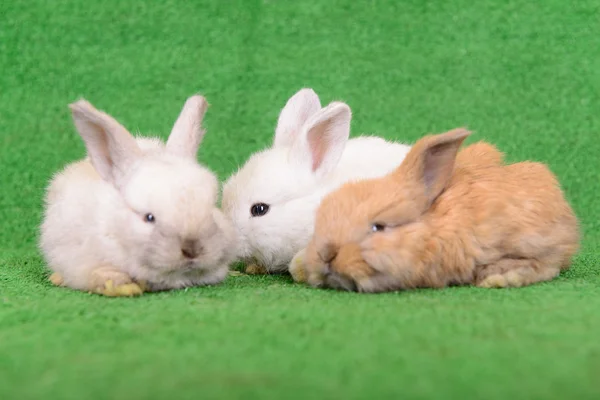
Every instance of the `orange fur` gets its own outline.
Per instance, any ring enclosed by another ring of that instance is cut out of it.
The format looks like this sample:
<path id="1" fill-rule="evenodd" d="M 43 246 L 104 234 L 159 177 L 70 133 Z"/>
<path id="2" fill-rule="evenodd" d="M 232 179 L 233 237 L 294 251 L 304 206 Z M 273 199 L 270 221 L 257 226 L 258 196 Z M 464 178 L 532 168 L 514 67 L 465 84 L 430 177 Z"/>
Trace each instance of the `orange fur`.
<path id="1" fill-rule="evenodd" d="M 440 288 L 451 285 L 474 284 L 483 287 L 517 287 L 555 278 L 560 270 L 568 267 L 574 254 L 578 251 L 579 233 L 577 220 L 552 172 L 543 164 L 531 162 L 504 165 L 502 154 L 491 144 L 480 142 L 457 151 L 470 132 L 457 128 L 444 134 L 427 136 L 418 141 L 396 171 L 382 178 L 348 183 L 326 197 L 318 210 L 314 235 L 305 251 L 301 275 L 291 271 L 294 276 L 302 276 L 311 285 L 374 292 L 422 287 Z"/>

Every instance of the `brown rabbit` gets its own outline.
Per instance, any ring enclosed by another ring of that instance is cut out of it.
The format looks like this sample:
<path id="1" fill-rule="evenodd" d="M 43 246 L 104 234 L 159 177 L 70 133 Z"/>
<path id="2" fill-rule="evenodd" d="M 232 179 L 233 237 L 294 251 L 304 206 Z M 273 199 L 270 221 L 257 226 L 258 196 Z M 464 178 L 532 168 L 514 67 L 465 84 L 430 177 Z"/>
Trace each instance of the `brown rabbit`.
<path id="1" fill-rule="evenodd" d="M 569 266 L 572 258 L 578 249 L 579 236 L 577 219 L 563 194 L 556 178 L 544 164 L 530 162 L 504 165 L 502 154 L 492 145 L 482 142 L 470 145 L 458 153 L 458 149 L 470 132 L 464 129 L 456 129 L 443 134 L 427 136 L 418 141 L 398 168 L 386 177 L 349 183 L 324 198 L 318 210 L 314 235 L 307 247 L 296 255 L 290 265 L 290 272 L 296 281 L 305 281 L 314 286 L 338 288 L 363 292 L 376 292 L 423 287 L 439 288 L 451 285 L 474 284 L 481 287 L 518 287 L 552 279 Z"/>

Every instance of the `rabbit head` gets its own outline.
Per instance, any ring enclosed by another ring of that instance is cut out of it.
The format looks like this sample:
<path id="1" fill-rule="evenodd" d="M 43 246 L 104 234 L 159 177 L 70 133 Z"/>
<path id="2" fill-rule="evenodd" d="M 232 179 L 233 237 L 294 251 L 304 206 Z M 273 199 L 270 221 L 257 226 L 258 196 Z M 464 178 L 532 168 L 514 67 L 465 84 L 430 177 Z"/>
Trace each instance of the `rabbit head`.
<path id="1" fill-rule="evenodd" d="M 323 183 L 339 162 L 349 136 L 351 115 L 350 109 L 345 103 L 333 102 L 322 109 L 319 99 L 312 89 L 302 89 L 289 99 L 279 116 L 272 147 L 255 154 L 235 173 L 224 183 L 222 204 L 223 210 L 231 219 L 237 231 L 239 258 L 247 260 L 252 259 L 272 272 L 283 271 L 295 253 L 306 244 L 310 237 L 314 220 L 314 215 L 324 193 Z"/>
<path id="2" fill-rule="evenodd" d="M 422 258 L 429 254 L 424 248 L 432 228 L 425 221 L 427 213 L 452 177 L 456 155 L 461 143 L 471 133 L 464 129 L 457 129 L 444 134 L 426 136 L 417 142 L 397 169 L 385 177 L 348 183 L 324 198 L 317 212 L 314 234 L 303 255 L 303 270 L 299 271 L 293 261 L 290 267 L 291 273 L 312 285 L 368 292 L 380 291 L 402 287 L 402 283 L 416 281 L 410 274 L 418 274 L 419 270 L 413 266 L 422 264 Z"/>

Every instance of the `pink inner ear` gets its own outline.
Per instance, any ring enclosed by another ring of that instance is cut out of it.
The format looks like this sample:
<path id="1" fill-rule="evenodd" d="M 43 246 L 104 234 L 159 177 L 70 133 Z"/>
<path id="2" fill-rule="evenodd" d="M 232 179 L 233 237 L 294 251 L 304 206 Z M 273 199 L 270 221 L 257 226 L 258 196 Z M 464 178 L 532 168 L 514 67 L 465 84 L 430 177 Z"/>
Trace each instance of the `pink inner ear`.
<path id="1" fill-rule="evenodd" d="M 319 126 L 309 133 L 308 141 L 312 158 L 312 171 L 315 172 L 319 168 L 323 161 L 327 152 L 329 144 L 328 139 L 329 136 L 326 134 L 325 127 Z"/>
<path id="2" fill-rule="evenodd" d="M 313 172 L 317 170 L 317 169 L 321 163 L 325 152 L 324 146 L 321 145 L 320 142 L 311 141 L 310 144 L 310 149 L 312 157 L 312 168 Z"/>

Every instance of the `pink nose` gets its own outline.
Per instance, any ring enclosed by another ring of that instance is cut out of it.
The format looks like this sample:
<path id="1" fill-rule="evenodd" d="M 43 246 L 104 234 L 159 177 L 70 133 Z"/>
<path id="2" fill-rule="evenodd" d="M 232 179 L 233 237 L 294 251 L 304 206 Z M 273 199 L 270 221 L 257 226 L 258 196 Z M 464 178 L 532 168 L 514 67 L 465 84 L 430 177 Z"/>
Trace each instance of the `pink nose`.
<path id="1" fill-rule="evenodd" d="M 189 240 L 184 240 L 181 246 L 181 252 L 184 257 L 189 259 L 193 259 L 197 257 L 202 251 L 202 247 L 198 240 L 191 240 L 187 239 Z"/>

